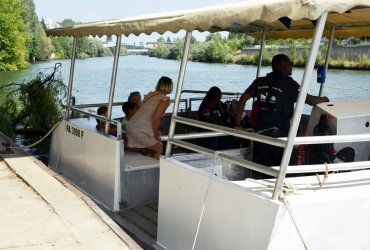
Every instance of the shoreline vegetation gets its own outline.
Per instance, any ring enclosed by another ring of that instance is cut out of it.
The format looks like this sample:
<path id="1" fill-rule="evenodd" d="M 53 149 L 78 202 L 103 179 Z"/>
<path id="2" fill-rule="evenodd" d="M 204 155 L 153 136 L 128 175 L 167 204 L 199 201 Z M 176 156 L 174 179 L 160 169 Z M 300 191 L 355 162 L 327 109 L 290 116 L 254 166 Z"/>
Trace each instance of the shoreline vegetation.
<path id="1" fill-rule="evenodd" d="M 208 36 L 205 42 L 199 42 L 192 38 L 192 43 L 190 47 L 189 57 L 191 61 L 214 63 L 227 63 L 245 65 L 258 65 L 260 41 L 246 35 L 240 34 L 231 34 L 226 38 L 222 38 L 220 34 L 216 33 Z M 262 54 L 262 65 L 267 66 L 271 65 L 271 61 L 273 56 L 279 53 L 287 54 L 291 59 L 295 66 L 300 67 L 304 67 L 308 58 L 310 45 L 310 40 L 301 39 L 295 40 L 268 40 Z M 370 59 L 369 57 L 370 45 L 365 38 L 362 40 L 350 40 L 344 41 L 352 44 L 344 46 L 343 41 L 335 40 L 333 46 L 331 53 L 338 49 L 347 48 L 353 50 L 355 55 L 350 58 L 344 52 L 341 58 L 329 59 L 329 68 L 336 69 L 370 70 Z M 176 38 L 173 43 L 158 41 L 158 47 L 149 51 L 149 56 L 166 59 L 173 59 L 180 60 L 182 53 L 182 46 L 185 39 Z M 325 57 L 328 47 L 328 41 L 324 41 L 320 47 L 319 52 L 315 66 L 324 65 L 325 61 Z M 364 47 L 366 52 L 362 54 Z"/>
<path id="2" fill-rule="evenodd" d="M 72 45 L 72 37 L 47 37 L 45 32 L 46 26 L 44 19 L 40 21 L 36 14 L 34 0 L 0 0 L 0 26 L 4 27 L 0 33 L 0 42 L 2 48 L 0 52 L 0 71 L 14 71 L 27 68 L 31 62 L 53 59 L 71 59 Z M 251 54 L 247 53 L 248 48 L 259 46 L 260 41 L 244 34 L 236 33 L 229 33 L 227 37 L 222 37 L 220 33 L 208 34 L 204 42 L 197 41 L 195 37 L 192 37 L 189 58 L 192 61 L 212 63 L 228 63 L 246 65 L 258 65 L 258 53 Z M 305 65 L 309 52 L 310 40 L 303 39 L 289 40 L 267 40 L 263 54 L 262 65 L 270 65 L 273 54 L 284 53 L 288 55 L 297 67 L 301 67 Z M 362 51 L 357 49 L 361 47 L 370 48 L 367 38 L 358 39 L 334 40 L 333 48 L 349 48 L 358 51 L 355 58 L 349 58 L 345 52 L 342 57 L 329 60 L 329 68 L 361 70 L 370 70 L 370 49 Z M 102 43 L 112 42 L 112 37 L 107 37 L 104 41 L 98 38 L 88 37 L 77 38 L 77 58 L 112 56 L 114 48 L 109 48 Z M 150 56 L 159 58 L 177 60 L 181 58 L 184 38 L 165 39 L 161 37 L 157 40 L 155 48 L 143 53 Z M 324 64 L 328 43 L 327 39 L 323 38 L 317 61 L 316 66 Z M 68 18 L 58 23 L 59 27 L 80 24 Z M 121 55 L 126 55 L 130 47 L 121 46 Z M 282 47 L 286 49 L 281 52 Z"/>

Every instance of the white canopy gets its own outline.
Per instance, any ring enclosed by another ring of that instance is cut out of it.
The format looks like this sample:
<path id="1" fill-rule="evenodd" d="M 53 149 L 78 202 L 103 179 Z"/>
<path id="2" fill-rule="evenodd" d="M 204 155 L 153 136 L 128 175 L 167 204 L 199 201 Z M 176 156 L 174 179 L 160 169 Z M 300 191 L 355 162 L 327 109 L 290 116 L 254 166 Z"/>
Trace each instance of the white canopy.
<path id="1" fill-rule="evenodd" d="M 370 0 L 251 0 L 232 4 L 215 6 L 193 10 L 162 13 L 105 21 L 82 24 L 62 28 L 47 30 L 47 34 L 53 36 L 91 36 L 131 35 L 149 34 L 156 32 L 162 34 L 167 31 L 175 33 L 183 29 L 187 31 L 234 31 L 246 33 L 255 37 L 260 37 L 262 28 L 267 30 L 266 38 L 311 38 L 314 26 L 314 22 L 324 11 L 329 13 L 324 34 L 327 38 L 332 26 L 336 27 L 335 36 L 341 38 L 370 36 Z M 285 18 L 290 24 L 289 28 L 281 22 L 279 18 Z"/>

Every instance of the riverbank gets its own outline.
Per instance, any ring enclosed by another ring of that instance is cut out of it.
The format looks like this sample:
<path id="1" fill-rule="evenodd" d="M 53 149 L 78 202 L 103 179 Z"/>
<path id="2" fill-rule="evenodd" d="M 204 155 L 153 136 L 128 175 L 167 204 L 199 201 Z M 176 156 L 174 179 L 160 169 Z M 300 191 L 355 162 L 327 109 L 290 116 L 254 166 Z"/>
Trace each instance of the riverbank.
<path id="1" fill-rule="evenodd" d="M 142 249 L 89 198 L 72 186 L 60 176 L 50 170 L 42 163 L 20 149 L 10 148 L 12 153 L 6 153 L 3 143 L 9 142 L 9 139 L 0 133 L 0 198 L 2 205 L 0 212 L 0 233 L 1 237 L 0 244 L 0 249 L 29 248 L 48 249 Z"/>

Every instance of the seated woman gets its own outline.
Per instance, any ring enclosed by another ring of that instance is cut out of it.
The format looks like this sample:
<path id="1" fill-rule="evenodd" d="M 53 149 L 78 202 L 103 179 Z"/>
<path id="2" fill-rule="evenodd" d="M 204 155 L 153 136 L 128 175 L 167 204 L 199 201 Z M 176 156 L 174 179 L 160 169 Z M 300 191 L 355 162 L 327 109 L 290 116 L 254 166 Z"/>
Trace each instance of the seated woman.
<path id="1" fill-rule="evenodd" d="M 198 111 L 198 116 L 200 121 L 202 121 L 215 124 L 217 125 L 221 125 L 228 126 L 229 124 L 228 117 L 229 119 L 228 114 L 226 110 L 226 106 L 221 100 L 222 95 L 221 91 L 218 87 L 214 86 L 209 89 L 209 90 L 200 105 Z"/>
<path id="2" fill-rule="evenodd" d="M 170 103 L 170 99 L 166 95 L 171 93 L 173 88 L 172 80 L 168 77 L 162 76 L 159 80 L 154 91 L 150 92 L 145 96 L 141 106 L 129 121 L 126 126 L 128 150 L 139 151 L 158 160 L 163 150 L 163 147 L 160 141 L 160 125 L 161 119 Z"/>
<path id="3" fill-rule="evenodd" d="M 230 126 L 231 122 L 231 117 L 229 113 L 228 107 L 221 101 L 222 93 L 218 87 L 214 86 L 209 89 L 198 110 L 198 114 L 199 120 L 205 122 L 223 126 Z M 223 137 L 222 139 L 217 137 L 213 137 L 209 138 L 205 138 L 199 139 L 198 143 L 202 146 L 215 150 L 225 149 L 231 147 L 234 143 L 234 139 L 231 137 Z"/>

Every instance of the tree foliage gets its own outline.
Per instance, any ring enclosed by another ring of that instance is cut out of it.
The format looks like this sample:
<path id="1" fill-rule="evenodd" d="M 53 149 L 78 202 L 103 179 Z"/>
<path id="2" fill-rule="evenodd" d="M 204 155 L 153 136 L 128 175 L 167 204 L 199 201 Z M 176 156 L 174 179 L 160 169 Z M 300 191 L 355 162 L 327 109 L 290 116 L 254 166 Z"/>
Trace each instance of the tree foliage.
<path id="1" fill-rule="evenodd" d="M 62 112 L 61 105 L 66 95 L 66 88 L 61 79 L 60 64 L 57 63 L 50 74 L 39 72 L 35 77 L 28 81 L 21 83 L 10 83 L 1 87 L 1 91 L 6 93 L 6 100 L 3 105 L 0 106 L 0 110 L 5 118 L 7 119 L 13 127 L 21 125 L 25 129 L 29 129 L 45 131 L 49 130 L 55 123 L 59 121 L 62 116 Z"/>
<path id="2" fill-rule="evenodd" d="M 24 9 L 20 0 L 0 0 L 0 67 L 0 71 L 12 70 L 16 70 L 24 68 L 28 66 L 27 60 L 28 52 L 25 45 L 29 38 L 26 32 L 26 26 L 22 18 L 23 13 Z"/>

